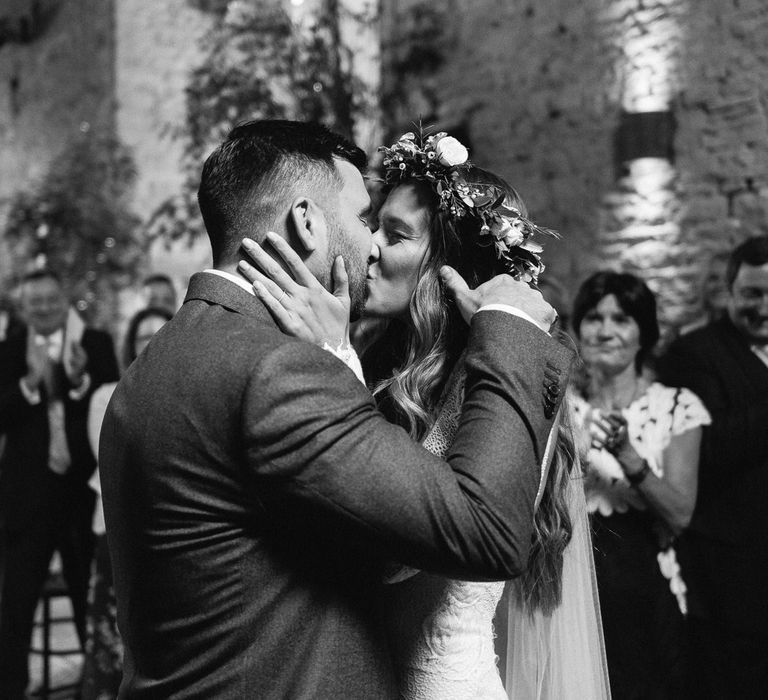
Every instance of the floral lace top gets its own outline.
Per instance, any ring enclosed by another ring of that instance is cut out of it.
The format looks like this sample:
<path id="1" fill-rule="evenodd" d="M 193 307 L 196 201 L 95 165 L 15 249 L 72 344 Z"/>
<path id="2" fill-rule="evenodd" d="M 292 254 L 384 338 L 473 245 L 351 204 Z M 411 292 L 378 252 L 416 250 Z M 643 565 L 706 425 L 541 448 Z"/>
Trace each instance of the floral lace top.
<path id="1" fill-rule="evenodd" d="M 622 411 L 627 423 L 629 441 L 639 456 L 645 459 L 655 474 L 661 478 L 664 474 L 664 451 L 674 436 L 711 423 L 710 415 L 701 400 L 689 389 L 668 387 L 654 381 L 642 395 Z M 590 416 L 599 411 L 580 396 L 572 394 L 570 404 L 581 453 L 587 455 L 588 473 L 585 482 L 588 511 L 606 516 L 626 512 L 630 508 L 646 510 L 645 501 L 629 484 L 616 458 L 605 449 L 598 450 L 590 446 L 590 437 L 587 428 Z M 685 612 L 685 586 L 680 576 L 674 551 L 671 547 L 659 553 L 658 560 L 663 575 L 670 580 L 670 587 L 677 597 L 681 608 Z"/>
<path id="2" fill-rule="evenodd" d="M 622 412 L 627 422 L 628 436 L 630 443 L 640 457 L 646 460 L 656 475 L 660 477 L 664 475 L 663 453 L 673 437 L 698 427 L 712 423 L 709 414 L 700 399 L 688 389 L 667 387 L 654 381 L 644 393 Z M 599 411 L 580 396 L 572 396 L 571 404 L 575 427 L 580 436 L 582 452 L 587 454 L 589 473 L 586 486 L 588 511 L 608 516 L 615 512 L 626 512 L 629 507 L 646 509 L 643 501 L 630 486 L 616 458 L 605 449 L 597 450 L 589 446 L 588 430 L 578 430 L 586 427 L 590 415 Z"/>

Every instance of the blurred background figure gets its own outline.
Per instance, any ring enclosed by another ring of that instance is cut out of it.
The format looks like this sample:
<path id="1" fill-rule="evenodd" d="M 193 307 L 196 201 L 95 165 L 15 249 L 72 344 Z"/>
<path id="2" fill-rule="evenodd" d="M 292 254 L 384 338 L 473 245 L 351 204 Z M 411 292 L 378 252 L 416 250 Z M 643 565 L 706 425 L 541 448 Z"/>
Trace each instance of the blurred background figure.
<path id="1" fill-rule="evenodd" d="M 24 327 L 18 316 L 14 305 L 9 297 L 4 295 L 0 295 L 0 343 L 3 343 L 8 337 L 24 331 Z M 2 580 L 3 564 L 2 543 L 0 543 L 0 596 L 2 589 Z M 5 435 L 0 431 L 0 464 L 1 462 L 5 444 Z M 2 522 L 0 522 L 0 531 L 2 531 Z"/>
<path id="2" fill-rule="evenodd" d="M 98 496 L 93 521 L 93 530 L 96 537 L 95 564 L 91 581 L 87 620 L 87 641 L 85 647 L 85 662 L 80 700 L 109 700 L 117 697 L 122 676 L 123 648 L 117 628 L 115 594 L 101 496 L 101 486 L 97 469 L 88 483 Z M 154 334 L 172 317 L 172 313 L 165 308 L 147 308 L 136 313 L 129 322 L 122 355 L 123 367 L 127 368 L 146 347 Z M 92 395 L 88 418 L 88 437 L 94 454 L 98 456 L 100 430 L 108 403 L 117 384 L 116 380 L 103 385 Z"/>
<path id="3" fill-rule="evenodd" d="M 746 240 L 731 253 L 727 269 L 728 302 L 725 316 L 676 340 L 659 364 L 660 377 L 672 385 L 689 387 L 701 397 L 712 415 L 712 425 L 703 432 L 699 493 L 694 517 L 680 544 L 681 559 L 689 589 L 689 630 L 691 645 L 693 697 L 725 699 L 763 698 L 768 690 L 768 484 L 768 235 Z"/>
<path id="4" fill-rule="evenodd" d="M 142 284 L 142 297 L 146 308 L 164 309 L 168 310 L 173 315 L 177 309 L 177 296 L 175 287 L 170 277 L 164 274 L 156 273 L 145 278 Z"/>
<path id="5" fill-rule="evenodd" d="M 20 318 L 15 305 L 8 295 L 0 295 L 0 343 L 19 332 L 23 332 L 24 326 Z"/>
<path id="6" fill-rule="evenodd" d="M 704 267 L 700 283 L 701 315 L 680 329 L 679 336 L 699 328 L 726 315 L 729 298 L 729 293 L 726 274 L 730 251 L 721 251 L 713 254 L 709 259 Z"/>
<path id="7" fill-rule="evenodd" d="M 709 423 L 709 416 L 700 400 L 689 390 L 671 388 L 648 379 L 643 367 L 659 338 L 655 296 L 641 280 L 626 273 L 598 272 L 583 282 L 574 302 L 572 321 L 584 365 L 584 380 L 571 396 L 574 422 L 587 463 L 586 492 L 588 509 L 592 515 L 595 560 L 611 688 L 614 699 L 683 698 L 685 659 L 683 616 L 685 609 L 685 587 L 672 545 L 676 536 L 689 524 L 695 501 L 701 426 Z"/>
<path id="8" fill-rule="evenodd" d="M 0 696 L 5 700 L 23 699 L 28 680 L 27 657 L 36 606 L 54 551 L 59 552 L 81 644 L 85 643 L 85 615 L 93 545 L 91 529 L 94 501 L 88 482 L 96 463 L 88 441 L 86 429 L 88 405 L 92 394 L 101 384 L 116 380 L 119 373 L 110 335 L 87 327 L 71 309 L 59 278 L 51 271 L 41 270 L 28 274 L 21 283 L 21 310 L 28 332 L 14 334 L 0 345 L 0 430 L 7 438 L 0 468 L 0 519 L 4 524 L 5 569 L 0 607 Z"/>

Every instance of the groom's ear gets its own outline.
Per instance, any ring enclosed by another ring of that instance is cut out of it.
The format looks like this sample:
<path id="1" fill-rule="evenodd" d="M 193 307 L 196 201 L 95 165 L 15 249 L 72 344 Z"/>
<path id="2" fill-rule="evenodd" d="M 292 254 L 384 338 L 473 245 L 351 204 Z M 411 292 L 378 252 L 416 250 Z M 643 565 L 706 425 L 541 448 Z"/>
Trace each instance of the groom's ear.
<path id="1" fill-rule="evenodd" d="M 294 233 L 305 252 L 312 253 L 327 238 L 327 222 L 323 211 L 311 198 L 302 196 L 295 199 L 292 203 L 289 216 Z"/>

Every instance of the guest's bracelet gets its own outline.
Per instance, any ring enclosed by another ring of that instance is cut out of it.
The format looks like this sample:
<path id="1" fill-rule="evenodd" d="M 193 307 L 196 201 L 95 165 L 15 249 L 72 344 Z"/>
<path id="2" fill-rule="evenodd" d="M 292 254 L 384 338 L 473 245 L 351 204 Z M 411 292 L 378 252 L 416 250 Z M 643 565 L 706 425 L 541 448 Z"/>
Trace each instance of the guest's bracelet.
<path id="1" fill-rule="evenodd" d="M 640 485 L 646 478 L 651 471 L 651 467 L 644 459 L 642 468 L 637 472 L 629 474 L 625 470 L 625 475 L 631 486 L 635 487 Z"/>

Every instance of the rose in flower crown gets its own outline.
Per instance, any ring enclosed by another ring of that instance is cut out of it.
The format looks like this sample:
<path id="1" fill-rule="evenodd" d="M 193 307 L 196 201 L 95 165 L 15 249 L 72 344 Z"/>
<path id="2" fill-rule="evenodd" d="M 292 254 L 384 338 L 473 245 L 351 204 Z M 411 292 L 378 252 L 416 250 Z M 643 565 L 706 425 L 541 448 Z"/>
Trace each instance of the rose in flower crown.
<path id="1" fill-rule="evenodd" d="M 466 177 L 471 165 L 467 148 L 456 139 L 445 132 L 426 134 L 420 129 L 418 135 L 412 131 L 404 134 L 391 146 L 378 148 L 383 154 L 384 182 L 391 187 L 405 180 L 414 179 L 429 182 L 440 199 L 439 208 L 447 217 L 458 220 L 470 215 L 480 220 L 480 235 L 488 237 L 495 247 L 497 255 L 506 265 L 510 274 L 517 278 L 535 281 L 544 268 L 540 255 L 543 249 L 533 238 L 536 234 L 558 236 L 554 231 L 537 226 L 515 207 L 506 203 L 506 194 L 498 185 L 469 182 Z"/>

